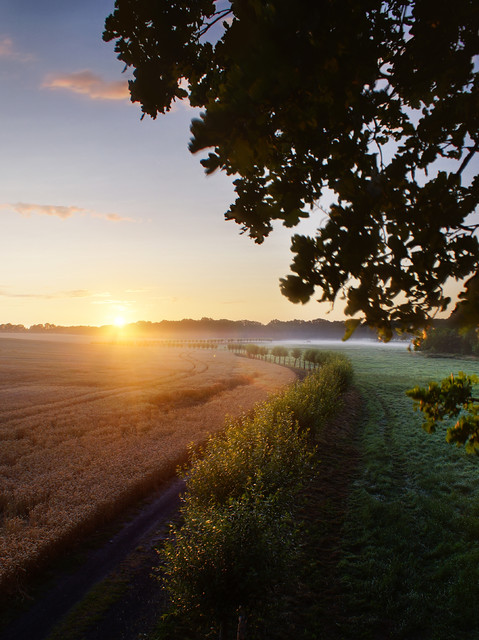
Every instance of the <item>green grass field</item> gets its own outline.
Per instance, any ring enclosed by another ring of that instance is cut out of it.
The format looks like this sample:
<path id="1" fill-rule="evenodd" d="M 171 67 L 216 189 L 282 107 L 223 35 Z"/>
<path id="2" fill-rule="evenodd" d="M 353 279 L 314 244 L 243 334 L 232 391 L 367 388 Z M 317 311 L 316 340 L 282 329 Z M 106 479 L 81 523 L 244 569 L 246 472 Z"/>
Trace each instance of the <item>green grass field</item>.
<path id="1" fill-rule="evenodd" d="M 350 639 L 393 638 L 430 640 L 479 638 L 479 618 L 477 614 L 479 589 L 479 460 L 445 442 L 445 428 L 430 436 L 421 429 L 421 415 L 413 411 L 412 402 L 404 395 L 407 388 L 462 371 L 479 374 L 479 362 L 445 358 L 431 358 L 394 347 L 371 347 L 347 345 L 338 347 L 352 359 L 356 385 L 365 400 L 365 411 L 361 426 L 359 447 L 362 455 L 358 476 L 352 488 L 342 537 L 339 576 L 342 586 L 346 622 L 338 630 L 338 638 Z"/>

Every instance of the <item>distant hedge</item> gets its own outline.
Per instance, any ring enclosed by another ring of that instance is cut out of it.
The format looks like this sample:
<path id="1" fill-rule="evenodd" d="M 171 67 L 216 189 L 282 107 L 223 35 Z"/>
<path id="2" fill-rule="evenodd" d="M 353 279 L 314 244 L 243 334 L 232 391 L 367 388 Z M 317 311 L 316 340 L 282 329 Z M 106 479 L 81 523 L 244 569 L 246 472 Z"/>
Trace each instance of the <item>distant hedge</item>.
<path id="1" fill-rule="evenodd" d="M 434 354 L 469 355 L 479 355 L 479 341 L 476 329 L 472 329 L 467 331 L 462 331 L 452 327 L 443 326 L 430 329 L 425 336 L 415 341 L 415 349 L 424 352 Z"/>
<path id="2" fill-rule="evenodd" d="M 211 438 L 201 453 L 193 456 L 192 466 L 185 474 L 187 489 L 181 511 L 182 525 L 174 527 L 162 553 L 164 579 L 174 609 L 163 625 L 162 638 L 190 637 L 197 637 L 236 638 L 239 614 L 242 621 L 248 620 L 248 638 L 260 637 L 261 620 L 278 606 L 275 596 L 277 588 L 294 578 L 298 549 L 298 526 L 294 518 L 300 505 L 299 494 L 314 474 L 318 463 L 315 438 L 341 405 L 341 395 L 350 383 L 352 371 L 349 361 L 342 356 L 326 354 L 321 369 L 257 407 L 252 415 L 228 423 L 224 433 Z"/>

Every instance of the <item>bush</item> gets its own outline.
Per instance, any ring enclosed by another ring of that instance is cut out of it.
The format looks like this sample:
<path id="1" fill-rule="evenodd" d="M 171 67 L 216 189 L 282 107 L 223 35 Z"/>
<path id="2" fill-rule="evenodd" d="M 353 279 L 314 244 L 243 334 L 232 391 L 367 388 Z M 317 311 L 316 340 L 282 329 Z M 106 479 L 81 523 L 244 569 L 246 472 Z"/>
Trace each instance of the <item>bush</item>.
<path id="1" fill-rule="evenodd" d="M 220 637 L 226 638 L 228 629 L 233 630 L 237 612 L 240 607 L 249 614 L 249 637 L 252 628 L 274 601 L 274 588 L 294 576 L 294 561 L 298 543 L 294 515 L 299 506 L 298 498 L 301 490 L 314 473 L 316 463 L 314 439 L 339 407 L 341 395 L 351 380 L 352 372 L 350 363 L 343 356 L 325 355 L 321 369 L 255 409 L 252 415 L 229 423 L 224 433 L 211 438 L 200 455 L 194 455 L 191 469 L 186 473 L 187 491 L 181 511 L 184 525 L 174 528 L 163 552 L 165 582 L 178 615 L 193 617 L 204 624 L 220 630 Z"/>
<path id="2" fill-rule="evenodd" d="M 325 423 L 339 408 L 341 395 L 350 383 L 352 378 L 352 368 L 350 362 L 341 355 L 327 353 L 322 355 L 323 364 L 320 370 L 309 375 L 303 382 L 294 384 L 284 392 L 274 397 L 270 402 L 273 412 L 279 413 L 289 410 L 294 418 L 303 429 L 311 430 L 314 437 L 323 428 Z"/>
<path id="3" fill-rule="evenodd" d="M 223 434 L 210 440 L 200 458 L 194 455 L 193 465 L 187 479 L 188 493 L 188 501 L 194 501 L 206 508 L 224 504 L 230 499 L 236 499 L 243 495 L 252 481 L 260 480 L 264 490 L 269 494 L 273 494 L 280 489 L 294 491 L 310 468 L 312 453 L 306 442 L 308 434 L 295 423 L 290 413 L 279 414 L 273 406 L 267 404 L 258 408 L 252 417 L 231 423 Z"/>
<path id="4" fill-rule="evenodd" d="M 228 627 L 233 632 L 239 607 L 247 611 L 264 610 L 274 595 L 275 589 L 287 580 L 293 568 L 296 544 L 296 528 L 289 512 L 285 510 L 283 501 L 276 495 L 268 495 L 260 483 L 250 485 L 243 495 L 232 499 L 210 511 L 204 509 L 193 501 L 188 503 L 188 515 L 184 524 L 167 543 L 165 553 L 168 560 L 166 567 L 166 581 L 173 605 L 179 613 L 195 616 L 210 626 L 215 623 L 223 637 L 228 637 Z"/>

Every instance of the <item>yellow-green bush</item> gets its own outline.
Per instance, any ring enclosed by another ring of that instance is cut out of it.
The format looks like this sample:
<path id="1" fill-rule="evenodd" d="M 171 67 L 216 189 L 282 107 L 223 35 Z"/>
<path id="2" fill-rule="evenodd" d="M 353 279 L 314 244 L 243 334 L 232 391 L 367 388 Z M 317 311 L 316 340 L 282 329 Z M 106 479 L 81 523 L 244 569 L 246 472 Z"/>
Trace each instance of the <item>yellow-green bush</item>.
<path id="1" fill-rule="evenodd" d="M 352 366 L 348 359 L 341 355 L 326 352 L 322 354 L 322 365 L 319 370 L 311 374 L 302 382 L 297 382 L 282 393 L 275 395 L 269 402 L 273 410 L 278 413 L 287 410 L 291 411 L 293 417 L 299 424 L 302 429 L 310 429 L 313 437 L 323 428 L 326 421 L 337 411 L 342 392 L 347 388 L 352 378 Z"/>
<path id="2" fill-rule="evenodd" d="M 228 626 L 233 635 L 238 606 L 242 606 L 248 611 L 263 611 L 274 596 L 276 590 L 292 572 L 296 549 L 296 527 L 289 511 L 284 508 L 283 501 L 276 495 L 267 495 L 261 486 L 250 484 L 244 494 L 210 510 L 206 510 L 194 502 L 188 503 L 188 512 L 184 524 L 167 543 L 165 550 L 167 561 L 165 569 L 167 583 L 173 605 L 180 614 L 186 613 L 203 627 L 221 628 L 223 637 L 228 638 Z"/>
<path id="3" fill-rule="evenodd" d="M 183 525 L 174 529 L 163 553 L 165 582 L 178 615 L 193 614 L 212 628 L 223 629 L 222 637 L 227 638 L 228 624 L 232 634 L 237 610 L 242 607 L 253 621 L 271 604 L 276 586 L 292 578 L 295 554 L 298 547 L 297 527 L 294 521 L 300 490 L 313 474 L 317 462 L 314 439 L 340 404 L 341 394 L 350 382 L 352 373 L 349 361 L 339 356 L 327 356 L 321 369 L 256 408 L 252 415 L 229 423 L 223 434 L 211 438 L 200 455 L 194 457 L 192 467 L 186 475 L 187 490 L 182 509 Z"/>
<path id="4" fill-rule="evenodd" d="M 230 422 L 224 433 L 210 440 L 202 456 L 195 458 L 187 479 L 188 491 L 186 501 L 198 503 L 206 509 L 225 504 L 229 499 L 241 497 L 253 481 L 260 481 L 267 494 L 274 494 L 280 489 L 285 493 L 286 489 L 294 490 L 310 468 L 312 453 L 307 443 L 308 435 L 293 419 L 291 411 L 279 413 L 271 404 L 267 403 L 258 407 L 252 417 Z"/>

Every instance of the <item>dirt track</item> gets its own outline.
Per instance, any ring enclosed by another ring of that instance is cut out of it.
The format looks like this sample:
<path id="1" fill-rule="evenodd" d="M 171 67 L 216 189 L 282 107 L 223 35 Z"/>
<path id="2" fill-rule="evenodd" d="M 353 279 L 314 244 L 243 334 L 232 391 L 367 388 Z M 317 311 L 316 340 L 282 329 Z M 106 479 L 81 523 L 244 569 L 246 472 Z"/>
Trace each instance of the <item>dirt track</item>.
<path id="1" fill-rule="evenodd" d="M 44 640 L 59 621 L 94 585 L 105 578 L 113 571 L 117 571 L 123 562 L 128 563 L 128 557 L 140 544 L 144 547 L 143 559 L 149 563 L 154 554 L 154 547 L 166 530 L 166 525 L 178 508 L 180 500 L 180 493 L 184 486 L 182 481 L 175 479 L 157 495 L 103 547 L 93 552 L 85 564 L 73 574 L 64 577 L 43 597 L 32 605 L 30 609 L 0 634 L 0 640 Z M 129 639 L 138 636 L 130 634 L 130 624 L 115 617 L 98 635 L 94 627 L 84 637 L 105 640 L 111 638 L 117 640 Z M 141 596 L 142 601 L 147 600 L 145 591 L 136 589 L 136 597 Z M 149 577 L 149 570 L 143 566 L 143 577 Z M 152 586 L 158 586 L 152 579 Z M 145 602 L 150 608 L 152 603 Z"/>

